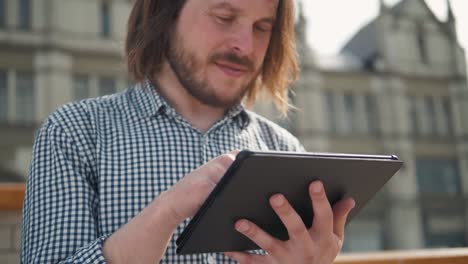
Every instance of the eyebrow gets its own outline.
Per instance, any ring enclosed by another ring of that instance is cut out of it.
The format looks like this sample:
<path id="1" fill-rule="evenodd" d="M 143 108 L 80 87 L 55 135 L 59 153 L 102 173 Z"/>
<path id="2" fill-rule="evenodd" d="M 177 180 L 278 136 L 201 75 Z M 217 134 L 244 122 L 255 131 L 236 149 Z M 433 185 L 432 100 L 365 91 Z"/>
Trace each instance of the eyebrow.
<path id="1" fill-rule="evenodd" d="M 227 1 L 223 1 L 221 2 L 216 4 L 211 7 L 210 9 L 228 9 L 228 10 L 236 13 L 240 13 L 241 11 L 240 9 L 235 7 L 230 3 Z"/>
<path id="2" fill-rule="evenodd" d="M 222 1 L 222 2 L 215 4 L 210 8 L 211 10 L 218 9 L 226 9 L 231 12 L 236 13 L 242 13 L 242 10 L 234 6 L 228 1 Z M 260 19 L 259 22 L 265 22 L 269 23 L 274 24 L 276 20 L 276 16 L 272 16 L 274 17 L 268 17 Z"/>

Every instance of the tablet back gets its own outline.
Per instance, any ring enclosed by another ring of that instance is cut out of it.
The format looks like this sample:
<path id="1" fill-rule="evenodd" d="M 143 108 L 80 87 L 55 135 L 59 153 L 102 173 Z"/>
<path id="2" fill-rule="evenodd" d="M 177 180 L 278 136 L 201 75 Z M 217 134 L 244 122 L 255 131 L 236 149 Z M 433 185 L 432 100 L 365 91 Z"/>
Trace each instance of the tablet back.
<path id="1" fill-rule="evenodd" d="M 379 156 L 319 154 L 274 153 L 242 151 L 238 156 L 233 164 L 189 224 L 177 241 L 178 246 L 177 253 L 182 254 L 213 252 L 240 251 L 258 249 L 258 246 L 234 229 L 234 223 L 241 218 L 247 218 L 272 235 L 282 240 L 288 240 L 287 230 L 269 204 L 269 197 L 276 193 L 283 193 L 300 215 L 308 228 L 312 225 L 313 213 L 311 202 L 308 192 L 308 187 L 311 182 L 318 179 L 323 182 L 329 200 L 332 205 L 343 197 L 353 197 L 357 204 L 348 217 L 348 223 L 390 178 L 398 171 L 403 163 L 394 156 Z"/>

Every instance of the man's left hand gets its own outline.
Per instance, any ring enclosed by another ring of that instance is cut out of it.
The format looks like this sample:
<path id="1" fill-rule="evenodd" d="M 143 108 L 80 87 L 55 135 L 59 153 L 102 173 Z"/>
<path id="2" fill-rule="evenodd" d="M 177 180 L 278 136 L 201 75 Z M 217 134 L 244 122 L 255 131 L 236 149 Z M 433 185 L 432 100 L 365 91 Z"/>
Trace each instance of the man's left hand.
<path id="1" fill-rule="evenodd" d="M 344 199 L 335 204 L 332 208 L 326 196 L 322 182 L 316 181 L 309 185 L 309 192 L 311 197 L 314 214 L 313 226 L 308 230 L 300 217 L 283 195 L 279 194 L 273 195 L 270 199 L 270 204 L 285 226 L 288 232 L 289 240 L 283 241 L 277 239 L 273 237 L 253 223 L 244 219 L 237 221 L 235 225 L 236 230 L 240 232 L 257 244 L 261 248 L 269 254 L 265 255 L 259 255 L 237 252 L 227 252 L 226 255 L 242 263 L 294 263 L 323 264 L 332 263 L 342 248 L 344 237 L 344 228 L 347 216 L 355 204 L 354 200 L 351 198 Z"/>

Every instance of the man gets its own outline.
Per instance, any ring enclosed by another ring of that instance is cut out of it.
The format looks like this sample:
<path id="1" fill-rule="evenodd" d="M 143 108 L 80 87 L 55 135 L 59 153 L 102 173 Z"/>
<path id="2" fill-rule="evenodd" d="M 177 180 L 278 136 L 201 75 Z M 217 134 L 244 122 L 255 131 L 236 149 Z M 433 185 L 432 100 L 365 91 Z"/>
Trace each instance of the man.
<path id="1" fill-rule="evenodd" d="M 126 53 L 129 71 L 139 84 L 119 94 L 66 105 L 51 115 L 40 130 L 36 140 L 25 199 L 21 258 L 24 263 L 201 263 L 230 263 L 236 260 L 242 263 L 332 263 L 341 248 L 346 217 L 355 202 L 351 199 L 342 200 L 331 209 L 320 181 L 309 185 L 315 216 L 312 228 L 308 231 L 301 219 L 281 194 L 272 195 L 270 201 L 273 208 L 288 229 L 290 240 L 283 241 L 276 240 L 248 220 L 239 220 L 233 227 L 259 245 L 268 254 L 259 255 L 237 252 L 180 256 L 175 254 L 175 240 L 232 162 L 237 149 L 299 151 L 303 150 L 297 139 L 275 124 L 245 109 L 241 101 L 251 104 L 262 89 L 268 91 L 284 111 L 287 107 L 287 85 L 297 72 L 293 32 L 293 0 L 136 0 L 129 20 Z"/>

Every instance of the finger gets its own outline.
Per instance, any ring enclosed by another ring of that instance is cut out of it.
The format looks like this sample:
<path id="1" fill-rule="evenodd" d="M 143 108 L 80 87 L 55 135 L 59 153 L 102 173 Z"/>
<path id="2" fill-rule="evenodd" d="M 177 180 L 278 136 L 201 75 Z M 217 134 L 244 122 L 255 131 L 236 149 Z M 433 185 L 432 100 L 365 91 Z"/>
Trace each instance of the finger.
<path id="1" fill-rule="evenodd" d="M 225 170 L 226 169 L 230 167 L 229 166 L 233 163 L 235 159 L 237 154 L 234 152 L 231 152 L 224 154 L 217 157 L 214 161 L 217 163 L 221 164 Z"/>
<path id="2" fill-rule="evenodd" d="M 282 242 L 271 236 L 256 225 L 248 220 L 243 219 L 235 222 L 235 229 L 244 235 L 255 243 L 261 248 L 273 256 L 279 256 L 283 253 L 283 249 L 281 245 Z"/>
<path id="3" fill-rule="evenodd" d="M 333 219 L 334 227 L 334 232 L 340 239 L 342 242 L 344 239 L 344 233 L 346 221 L 350 211 L 354 208 L 355 204 L 355 200 L 351 198 L 347 198 L 340 201 L 333 206 L 334 220 Z"/>
<path id="4" fill-rule="evenodd" d="M 240 263 L 264 263 L 266 257 L 261 255 L 251 254 L 239 252 L 225 252 L 224 255 L 228 256 L 228 257 L 233 259 Z"/>
<path id="5" fill-rule="evenodd" d="M 233 150 L 228 153 L 229 154 L 233 154 L 231 155 L 237 156 L 237 153 L 238 155 L 241 150 L 237 149 L 235 150 Z"/>
<path id="6" fill-rule="evenodd" d="M 310 240 L 310 236 L 306 227 L 302 219 L 282 194 L 275 194 L 270 199 L 270 203 L 273 209 L 279 217 L 285 226 L 288 232 L 290 240 L 299 240 L 303 243 L 308 243 Z"/>
<path id="7" fill-rule="evenodd" d="M 216 158 L 212 160 L 204 166 L 204 169 L 208 169 L 208 171 L 204 172 L 214 184 L 217 184 L 224 175 L 229 167 L 234 161 L 235 159 L 235 155 L 231 153 L 227 153 L 219 156 Z"/>
<path id="8" fill-rule="evenodd" d="M 215 158 L 208 162 L 209 166 L 211 166 L 212 170 L 211 173 L 208 173 L 209 178 L 212 182 L 212 183 L 216 185 L 219 182 L 236 158 L 237 154 L 241 151 L 239 150 L 233 150 L 232 152 L 226 153 Z"/>
<path id="9" fill-rule="evenodd" d="M 309 191 L 312 202 L 313 209 L 314 215 L 312 228 L 312 232 L 319 234 L 331 234 L 333 231 L 333 213 L 322 183 L 319 181 L 313 181 L 309 186 Z"/>

